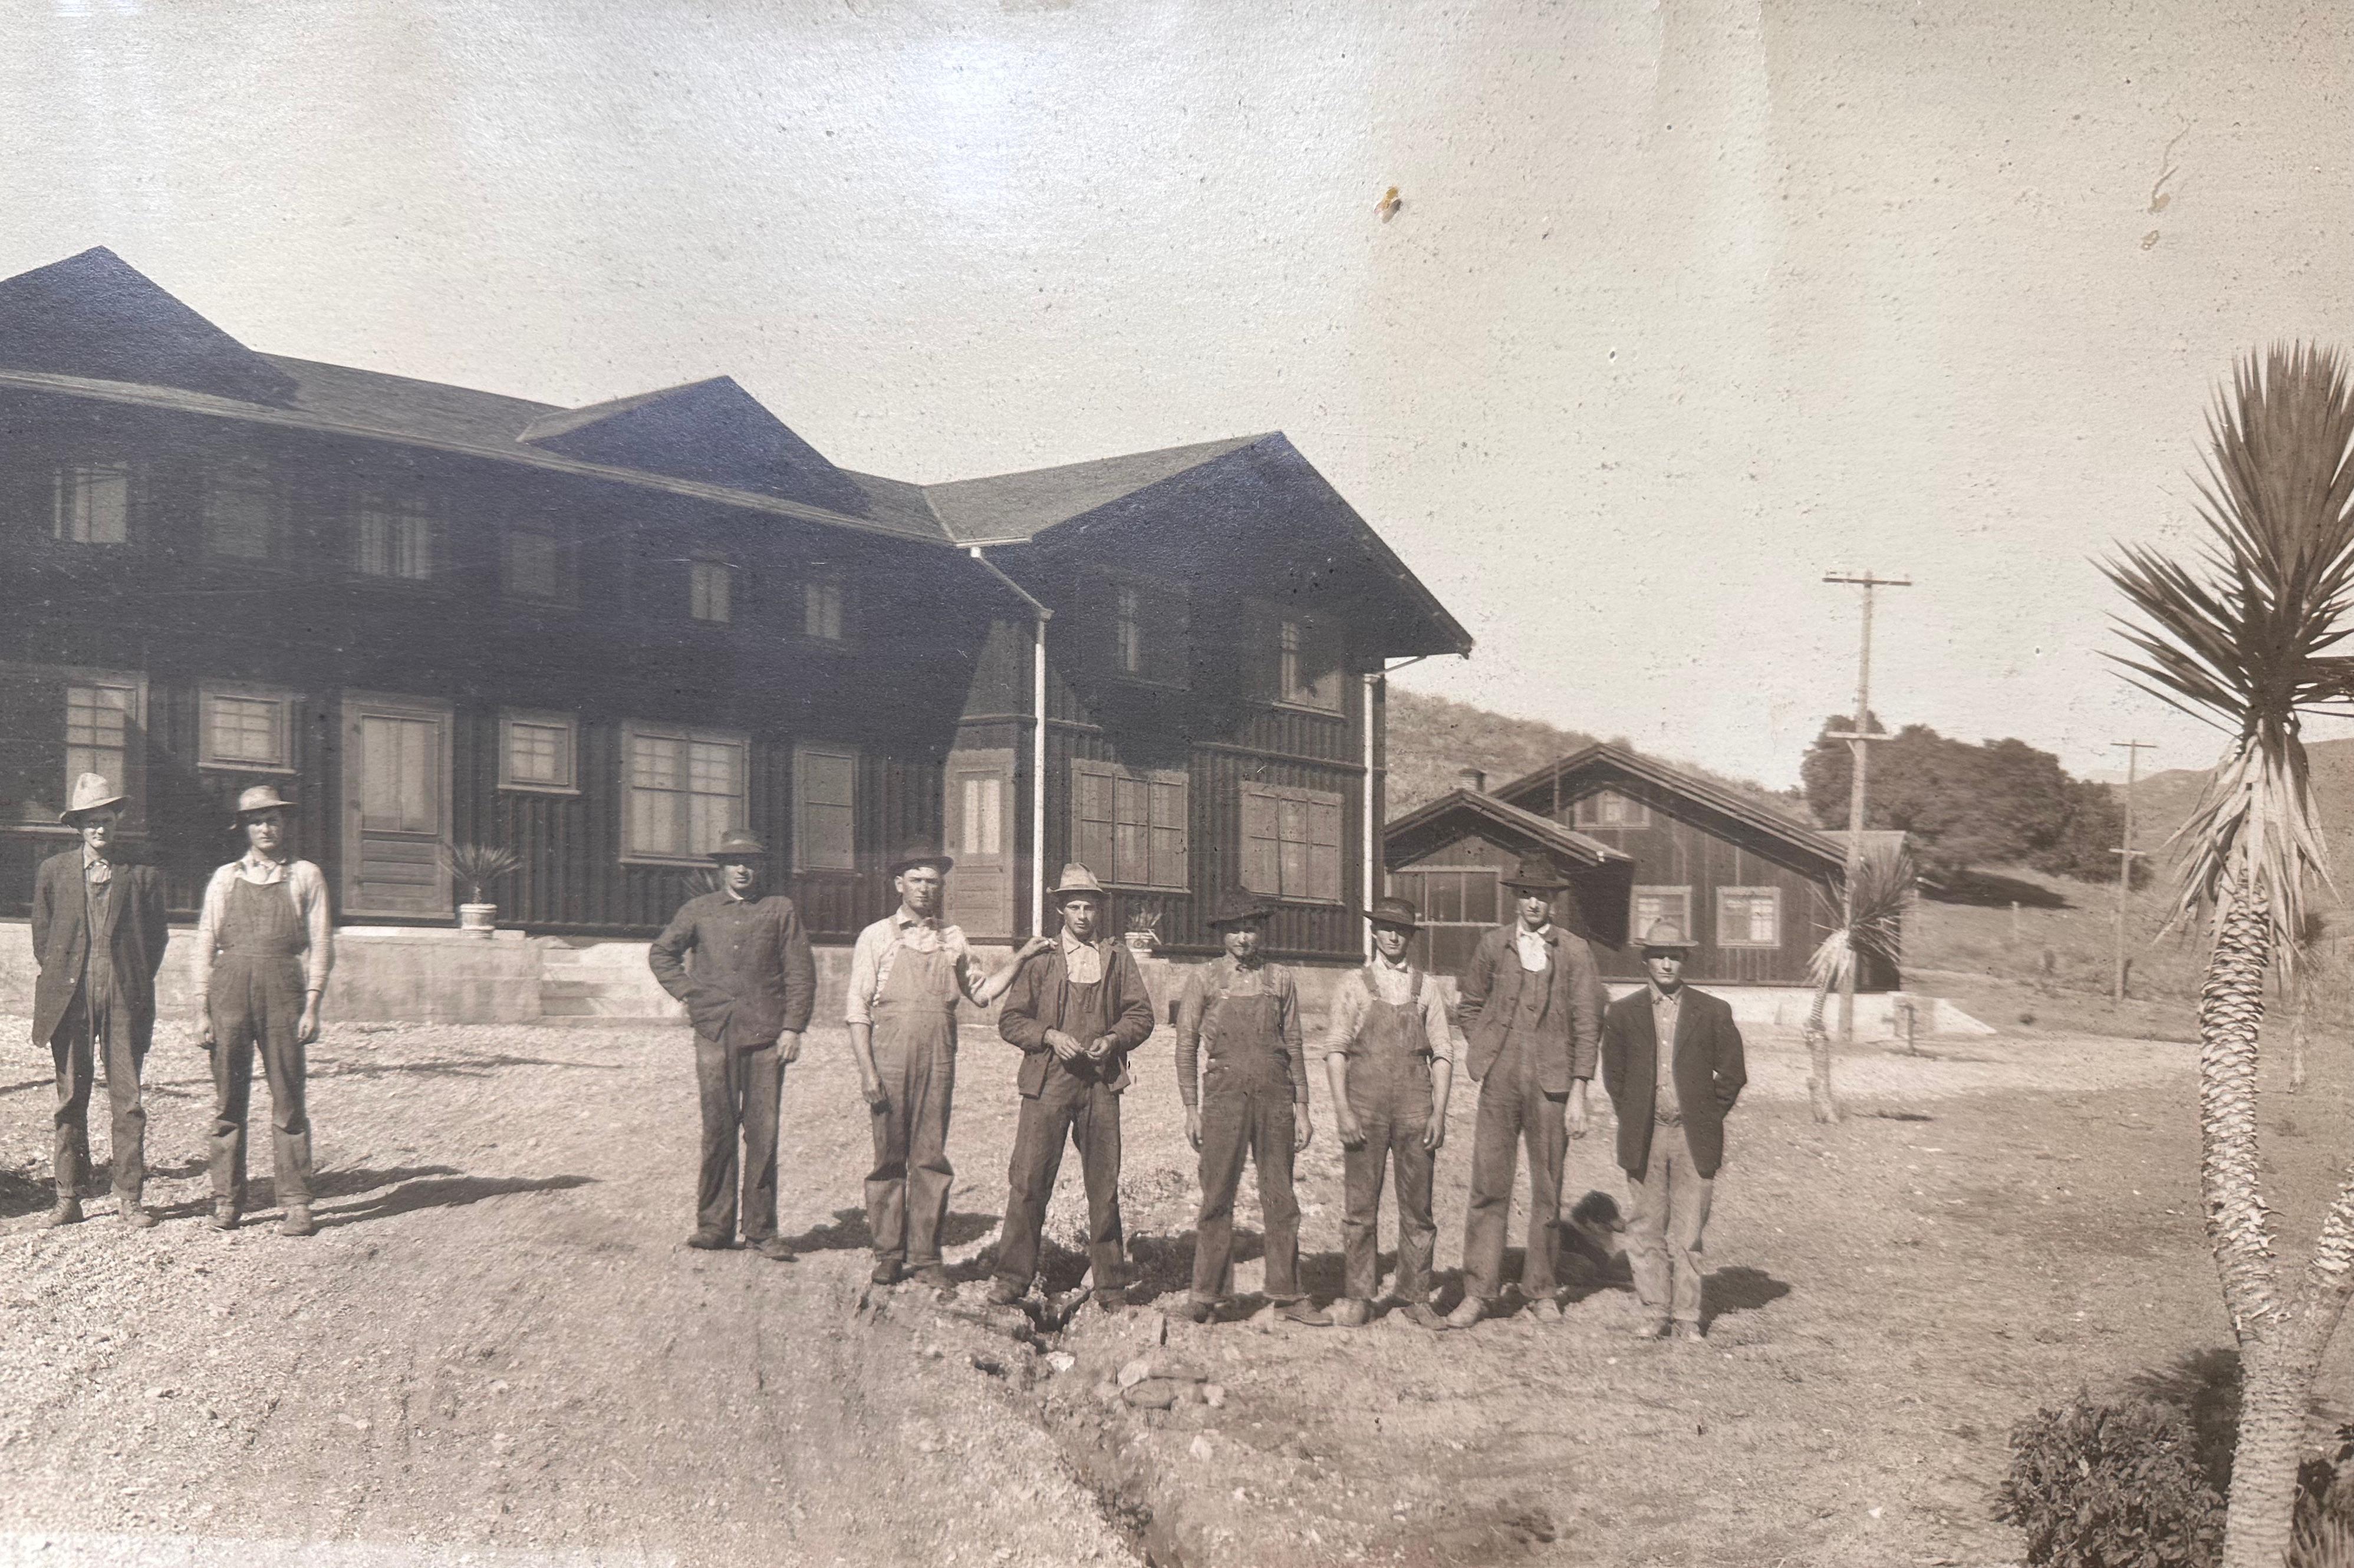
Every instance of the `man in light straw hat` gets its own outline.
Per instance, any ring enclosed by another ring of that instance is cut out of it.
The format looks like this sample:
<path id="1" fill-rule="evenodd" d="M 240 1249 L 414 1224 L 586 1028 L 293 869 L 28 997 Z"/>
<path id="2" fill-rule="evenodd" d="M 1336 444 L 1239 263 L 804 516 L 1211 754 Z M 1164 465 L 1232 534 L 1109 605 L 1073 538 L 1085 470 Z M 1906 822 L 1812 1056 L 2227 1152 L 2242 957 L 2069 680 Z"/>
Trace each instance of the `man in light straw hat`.
<path id="1" fill-rule="evenodd" d="M 332 916 L 323 876 L 313 863 L 288 858 L 287 821 L 293 803 L 270 784 L 245 789 L 237 802 L 236 823 L 247 838 L 247 853 L 216 871 L 206 890 L 196 934 L 196 1001 L 202 1043 L 211 1054 L 216 1115 L 211 1139 L 212 1224 L 224 1230 L 236 1228 L 245 1208 L 248 1119 L 254 1060 L 258 1050 L 270 1097 L 275 1191 L 285 1211 L 281 1234 L 313 1235 L 311 1128 L 306 1107 L 306 1047 L 319 1037 L 323 996 L 334 959 Z"/>
<path id="2" fill-rule="evenodd" d="M 1409 1321 L 1436 1331 L 1447 1326 L 1429 1303 L 1436 1230 L 1431 1205 L 1435 1156 L 1444 1139 L 1453 1075 L 1461 1049 L 1439 987 L 1406 954 L 1419 923 L 1417 906 L 1402 897 L 1382 897 L 1368 911 L 1375 953 L 1366 967 L 1336 986 L 1323 1046 L 1338 1133 L 1344 1148 L 1343 1298 L 1334 1307 L 1334 1322 L 1352 1329 L 1369 1322 L 1378 1278 L 1378 1213 L 1385 1175 L 1394 1168 L 1398 1229 L 1396 1295 Z"/>
<path id="3" fill-rule="evenodd" d="M 1003 1306 L 1021 1299 L 1034 1279 L 1043 1225 L 1066 1140 L 1078 1148 L 1089 1213 L 1088 1237 L 1095 1300 L 1108 1310 L 1125 1305 L 1128 1282 L 1118 1187 L 1121 1158 L 1120 1095 L 1131 1081 L 1128 1055 L 1154 1031 L 1153 1001 L 1132 955 L 1103 936 L 1108 898 L 1098 880 L 1082 864 L 1070 863 L 1050 895 L 1062 917 L 1061 936 L 1042 956 L 1020 968 L 999 1009 L 1000 1035 L 1025 1054 L 1016 1080 L 1022 1101 L 1008 1178 L 1008 1199 L 990 1301 Z"/>
<path id="4" fill-rule="evenodd" d="M 747 830 L 727 831 L 709 856 L 719 866 L 720 888 L 687 900 L 649 948 L 650 966 L 665 991 L 686 1004 L 693 1025 L 702 1124 L 696 1226 L 686 1245 L 700 1249 L 731 1248 L 737 1237 L 740 1132 L 743 1240 L 770 1261 L 792 1262 L 796 1255 L 777 1231 L 777 1160 L 783 1069 L 797 1059 L 815 1000 L 814 958 L 793 901 L 760 891 L 766 846 Z"/>
<path id="5" fill-rule="evenodd" d="M 1692 944 L 1675 922 L 1657 921 L 1640 938 L 1648 984 L 1609 1006 L 1600 1051 L 1605 1085 L 1618 1115 L 1617 1158 L 1630 1182 L 1631 1209 L 1626 1247 L 1643 1315 L 1638 1337 L 1655 1340 L 1671 1328 L 1677 1340 L 1701 1340 L 1702 1237 L 1723 1149 L 1723 1123 L 1746 1082 L 1743 1041 L 1725 1001 L 1682 984 L 1681 972 Z"/>
<path id="6" fill-rule="evenodd" d="M 103 1063 L 111 1113 L 111 1174 L 123 1220 L 135 1228 L 152 1228 L 156 1220 L 143 1205 L 145 1115 L 139 1079 L 154 1034 L 154 981 L 168 938 L 164 895 L 157 869 L 126 860 L 116 841 L 125 799 L 103 776 L 88 772 L 77 777 L 58 821 L 79 832 L 80 843 L 44 861 L 36 873 L 30 932 L 37 967 L 32 1037 L 52 1052 L 58 1094 L 53 1147 L 56 1202 L 45 1224 L 55 1227 L 82 1219 L 80 1193 L 90 1167 L 87 1121 L 96 1064 Z"/>
<path id="7" fill-rule="evenodd" d="M 1008 989 L 1022 960 L 1054 945 L 1051 938 L 1036 934 L 1002 968 L 983 978 L 960 927 L 940 921 L 946 884 L 954 861 L 934 844 L 902 851 L 888 865 L 901 903 L 892 914 L 864 929 L 854 947 L 844 1009 L 854 1059 L 872 1118 L 875 1162 L 864 1187 L 875 1261 L 873 1283 L 893 1285 L 906 1273 L 936 1291 L 952 1290 L 940 1254 L 939 1232 L 947 1215 L 953 1171 L 945 1150 L 952 1098 L 957 1036 L 955 1011 L 960 1000 L 984 1007 Z"/>

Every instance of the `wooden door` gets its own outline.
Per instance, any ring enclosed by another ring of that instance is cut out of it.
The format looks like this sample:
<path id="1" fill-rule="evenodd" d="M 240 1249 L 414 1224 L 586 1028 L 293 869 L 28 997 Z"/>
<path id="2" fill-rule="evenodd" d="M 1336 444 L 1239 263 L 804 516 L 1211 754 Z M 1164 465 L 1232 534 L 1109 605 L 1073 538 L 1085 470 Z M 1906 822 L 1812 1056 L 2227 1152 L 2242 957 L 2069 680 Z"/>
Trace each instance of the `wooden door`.
<path id="1" fill-rule="evenodd" d="M 451 887 L 436 852 L 448 832 L 451 811 L 450 707 L 423 699 L 351 694 L 344 700 L 344 836 L 342 906 L 350 915 L 386 916 L 445 916 L 451 911 Z"/>
<path id="2" fill-rule="evenodd" d="M 1010 940 L 1016 934 L 1016 835 L 1013 753 L 1009 749 L 952 751 L 947 761 L 943 820 L 949 833 L 948 850 L 957 863 L 947 885 L 946 917 L 975 940 Z"/>

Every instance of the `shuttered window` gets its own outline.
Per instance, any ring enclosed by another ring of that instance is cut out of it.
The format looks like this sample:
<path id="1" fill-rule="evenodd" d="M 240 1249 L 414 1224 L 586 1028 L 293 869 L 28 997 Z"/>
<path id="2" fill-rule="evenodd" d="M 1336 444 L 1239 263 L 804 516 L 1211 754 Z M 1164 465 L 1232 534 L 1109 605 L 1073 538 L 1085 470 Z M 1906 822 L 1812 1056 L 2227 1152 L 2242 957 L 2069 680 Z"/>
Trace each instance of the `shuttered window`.
<path id="1" fill-rule="evenodd" d="M 440 522 L 419 503 L 370 496 L 362 500 L 355 514 L 354 567 L 364 576 L 424 582 L 435 577 L 438 567 Z"/>
<path id="2" fill-rule="evenodd" d="M 203 537 L 206 553 L 221 557 L 252 560 L 269 559 L 279 552 L 283 499 L 268 467 L 257 461 L 240 461 L 221 463 L 207 473 L 203 487 Z"/>
<path id="3" fill-rule="evenodd" d="M 53 530 L 56 538 L 71 543 L 91 545 L 122 545 L 127 541 L 131 481 L 129 466 L 120 463 L 72 464 L 58 468 L 55 473 Z"/>
<path id="4" fill-rule="evenodd" d="M 1183 771 L 1135 769 L 1099 761 L 1075 759 L 1072 764 L 1072 856 L 1108 885 L 1182 890 L 1188 886 L 1187 815 L 1188 779 Z"/>
<path id="5" fill-rule="evenodd" d="M 840 642 L 846 638 L 845 586 L 838 578 L 822 577 L 810 578 L 803 584 L 802 603 L 802 629 L 804 636 L 822 641 Z"/>
<path id="6" fill-rule="evenodd" d="M 797 871 L 853 871 L 856 869 L 855 810 L 857 756 L 853 750 L 801 745 L 795 751 L 795 834 L 793 865 Z"/>
<path id="7" fill-rule="evenodd" d="M 573 559 L 564 541 L 552 528 L 528 524 L 511 525 L 504 534 L 503 556 L 503 589 L 507 598 L 560 604 L 572 602 L 575 592 Z"/>
<path id="8" fill-rule="evenodd" d="M 1278 626 L 1276 699 L 1280 703 L 1338 713 L 1342 705 L 1342 676 L 1340 638 L 1329 624 L 1312 618 L 1290 617 L 1280 620 Z"/>
<path id="9" fill-rule="evenodd" d="M 744 736 L 632 725 L 627 729 L 623 775 L 627 805 L 625 852 L 631 858 L 701 861 L 726 831 L 747 825 L 748 742 Z"/>
<path id="10" fill-rule="evenodd" d="M 689 562 L 689 606 L 691 617 L 696 620 L 725 624 L 732 620 L 732 567 L 725 560 L 705 557 Z"/>
<path id="11" fill-rule="evenodd" d="M 1099 656 L 1119 678 L 1171 686 L 1183 686 L 1189 683 L 1191 660 L 1188 599 L 1183 588 L 1170 585 L 1102 578 L 1089 586 L 1098 607 L 1094 612 L 1108 620 L 1107 645 Z"/>
<path id="12" fill-rule="evenodd" d="M 1242 881 L 1247 890 L 1292 900 L 1339 903 L 1342 895 L 1342 840 L 1344 797 L 1337 793 L 1245 783 L 1241 788 L 1244 849 Z"/>

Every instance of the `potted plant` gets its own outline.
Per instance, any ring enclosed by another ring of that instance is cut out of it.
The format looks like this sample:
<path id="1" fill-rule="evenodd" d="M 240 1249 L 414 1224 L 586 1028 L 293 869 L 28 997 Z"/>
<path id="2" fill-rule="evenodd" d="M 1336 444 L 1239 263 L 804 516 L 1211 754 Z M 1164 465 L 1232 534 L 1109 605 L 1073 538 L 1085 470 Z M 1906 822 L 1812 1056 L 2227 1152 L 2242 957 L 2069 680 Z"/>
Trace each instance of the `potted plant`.
<path id="1" fill-rule="evenodd" d="M 1130 950 L 1140 955 L 1150 955 L 1159 944 L 1157 929 L 1161 915 L 1158 911 L 1137 913 L 1131 916 L 1124 939 Z"/>
<path id="2" fill-rule="evenodd" d="M 475 843 L 455 844 L 445 842 L 437 846 L 440 864 L 456 882 L 471 889 L 472 900 L 458 906 L 459 928 L 488 937 L 494 927 L 497 906 L 484 898 L 485 889 L 501 877 L 522 868 L 522 857 L 510 847 Z"/>

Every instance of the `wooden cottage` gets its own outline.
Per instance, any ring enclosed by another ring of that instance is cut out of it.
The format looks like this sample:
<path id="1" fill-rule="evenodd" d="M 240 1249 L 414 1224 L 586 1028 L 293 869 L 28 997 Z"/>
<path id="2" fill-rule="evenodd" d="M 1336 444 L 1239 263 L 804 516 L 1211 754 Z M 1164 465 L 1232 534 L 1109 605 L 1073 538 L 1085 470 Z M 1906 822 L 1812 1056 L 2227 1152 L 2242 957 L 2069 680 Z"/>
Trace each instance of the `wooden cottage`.
<path id="1" fill-rule="evenodd" d="M 0 895 L 21 915 L 69 776 L 89 768 L 124 781 L 178 914 L 192 914 L 207 871 L 235 852 L 229 805 L 243 786 L 275 781 L 299 800 L 298 850 L 323 865 L 343 920 L 446 925 L 454 893 L 435 853 L 443 842 L 512 845 L 525 867 L 493 888 L 504 924 L 536 933 L 642 938 L 660 927 L 731 825 L 759 833 L 821 941 L 843 942 L 890 906 L 885 859 L 902 842 L 943 835 L 959 859 L 951 913 L 977 938 L 1016 939 L 1039 925 L 1038 865 L 1083 859 L 1115 890 L 1114 920 L 1151 926 L 1177 954 L 1214 950 L 1204 911 L 1221 884 L 1242 883 L 1278 902 L 1271 946 L 1290 959 L 1354 960 L 1364 935 L 1352 911 L 1378 862 L 1384 662 L 1469 648 L 1464 631 L 1280 434 L 928 488 L 838 468 L 726 376 L 575 409 L 254 352 L 100 249 L 0 282 L 0 520 L 10 561 L 0 599 Z"/>

